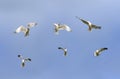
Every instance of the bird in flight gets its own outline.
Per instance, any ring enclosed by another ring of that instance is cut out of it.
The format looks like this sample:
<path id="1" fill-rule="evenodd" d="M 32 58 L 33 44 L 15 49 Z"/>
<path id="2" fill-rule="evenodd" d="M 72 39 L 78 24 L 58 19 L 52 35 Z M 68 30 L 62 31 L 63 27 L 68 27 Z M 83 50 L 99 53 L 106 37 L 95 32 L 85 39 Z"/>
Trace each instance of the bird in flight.
<path id="1" fill-rule="evenodd" d="M 101 48 L 99 49 L 94 52 L 94 56 L 98 56 L 104 51 L 109 49 L 107 48 Z"/>
<path id="2" fill-rule="evenodd" d="M 101 29 L 101 26 L 98 26 L 93 24 L 89 21 L 87 21 L 76 16 L 76 18 L 77 18 L 83 22 L 84 24 L 88 25 L 88 30 L 91 31 L 93 29 Z"/>
<path id="3" fill-rule="evenodd" d="M 65 30 L 69 32 L 73 31 L 72 30 L 70 27 L 65 24 L 55 23 L 54 22 L 55 29 L 54 29 L 56 34 L 59 34 L 60 29 L 61 30 Z"/>
<path id="4" fill-rule="evenodd" d="M 31 61 L 31 59 L 29 58 L 23 58 L 23 56 L 22 55 L 18 55 L 18 58 L 20 58 L 22 63 L 21 64 L 22 68 L 23 66 L 24 68 L 26 61 Z"/>
<path id="5" fill-rule="evenodd" d="M 65 51 L 64 52 L 64 56 L 68 55 L 67 54 L 67 48 L 58 47 L 58 49 Z"/>
<path id="6" fill-rule="evenodd" d="M 27 27 L 26 27 L 22 25 L 17 28 L 14 33 L 18 33 L 23 32 L 25 37 L 28 36 L 29 36 L 30 28 L 36 26 L 38 24 L 34 22 L 31 22 L 27 24 Z"/>

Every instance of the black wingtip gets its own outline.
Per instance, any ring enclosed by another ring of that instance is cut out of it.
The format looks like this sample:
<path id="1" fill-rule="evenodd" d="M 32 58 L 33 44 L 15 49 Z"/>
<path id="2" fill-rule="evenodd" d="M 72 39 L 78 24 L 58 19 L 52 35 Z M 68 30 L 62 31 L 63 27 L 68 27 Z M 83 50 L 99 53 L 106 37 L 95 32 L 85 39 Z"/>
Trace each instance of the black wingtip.
<path id="1" fill-rule="evenodd" d="M 99 29 L 101 29 L 100 25 L 98 28 Z"/>
<path id="2" fill-rule="evenodd" d="M 58 47 L 58 49 L 62 49 L 62 47 Z"/>
<path id="3" fill-rule="evenodd" d="M 21 55 L 18 55 L 19 58 Z"/>
<path id="4" fill-rule="evenodd" d="M 32 59 L 28 58 L 29 61 L 32 61 L 30 60 Z"/>
<path id="5" fill-rule="evenodd" d="M 104 49 L 107 50 L 109 49 L 105 47 Z"/>

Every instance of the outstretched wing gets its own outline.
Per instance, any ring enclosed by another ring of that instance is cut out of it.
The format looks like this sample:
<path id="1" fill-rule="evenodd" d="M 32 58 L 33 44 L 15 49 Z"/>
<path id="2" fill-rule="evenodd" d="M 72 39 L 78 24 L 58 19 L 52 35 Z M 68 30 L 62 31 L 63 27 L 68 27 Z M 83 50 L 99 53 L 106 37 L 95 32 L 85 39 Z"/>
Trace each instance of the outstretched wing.
<path id="1" fill-rule="evenodd" d="M 90 23 L 88 21 L 81 19 L 80 19 L 83 23 L 88 25 Z"/>
<path id="2" fill-rule="evenodd" d="M 36 26 L 38 24 L 35 22 L 31 22 L 26 25 L 31 28 L 32 27 Z"/>
<path id="3" fill-rule="evenodd" d="M 58 47 L 58 49 L 60 49 L 65 50 L 61 47 Z"/>
<path id="4" fill-rule="evenodd" d="M 102 48 L 98 50 L 100 51 L 98 52 L 101 52 L 105 50 L 108 50 L 108 48 Z"/>
<path id="5" fill-rule="evenodd" d="M 31 61 L 31 59 L 30 58 L 26 58 L 25 61 Z"/>
<path id="6" fill-rule="evenodd" d="M 25 27 L 21 25 L 22 26 L 20 26 L 16 29 L 15 33 L 23 32 L 26 33 L 27 29 L 26 27 L 25 29 Z"/>
<path id="7" fill-rule="evenodd" d="M 83 23 L 88 25 L 89 24 L 88 21 L 85 20 L 80 18 L 77 16 L 75 17 L 83 22 Z"/>
<path id="8" fill-rule="evenodd" d="M 99 26 L 92 24 L 91 27 L 97 29 L 101 29 L 101 26 Z"/>
<path id="9" fill-rule="evenodd" d="M 64 24 L 65 25 L 63 25 L 65 30 L 69 32 L 73 31 L 72 30 L 70 27 Z"/>

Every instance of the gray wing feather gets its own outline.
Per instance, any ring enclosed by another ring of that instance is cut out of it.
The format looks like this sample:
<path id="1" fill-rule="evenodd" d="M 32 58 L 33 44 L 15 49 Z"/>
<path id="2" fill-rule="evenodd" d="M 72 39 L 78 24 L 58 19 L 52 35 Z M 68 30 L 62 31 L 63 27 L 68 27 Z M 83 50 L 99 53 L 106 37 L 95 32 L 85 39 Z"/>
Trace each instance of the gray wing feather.
<path id="1" fill-rule="evenodd" d="M 101 52 L 105 50 L 108 50 L 108 48 L 102 48 L 98 50 L 100 51 L 98 52 Z"/>
<path id="2" fill-rule="evenodd" d="M 99 29 L 101 29 L 101 26 L 99 26 L 92 24 L 92 28 Z"/>
<path id="3" fill-rule="evenodd" d="M 80 20 L 84 23 L 88 25 L 89 24 L 88 21 L 82 19 L 77 16 L 75 17 Z"/>

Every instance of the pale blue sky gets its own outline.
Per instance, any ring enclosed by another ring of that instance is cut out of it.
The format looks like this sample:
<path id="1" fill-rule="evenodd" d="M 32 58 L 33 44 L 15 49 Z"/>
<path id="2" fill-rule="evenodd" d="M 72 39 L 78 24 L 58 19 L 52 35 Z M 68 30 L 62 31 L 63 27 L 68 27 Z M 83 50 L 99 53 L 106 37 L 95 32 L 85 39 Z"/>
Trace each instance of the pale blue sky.
<path id="1" fill-rule="evenodd" d="M 0 79 L 120 79 L 120 54 L 118 51 L 120 48 L 120 39 L 119 35 L 120 33 L 120 18 L 119 14 L 120 14 L 120 0 L 48 0 L 0 0 L 0 28 L 1 26 L 0 33 L 0 47 L 1 51 L 0 60 L 1 63 L 0 68 Z M 29 22 L 33 22 L 33 21 L 38 23 L 37 27 L 32 28 L 29 37 L 24 37 L 23 33 L 18 34 L 14 34 L 15 29 L 21 25 L 25 25 Z M 88 20 L 97 25 L 99 25 L 103 28 L 100 30 L 92 30 L 92 32 L 88 32 L 88 27 L 82 23 L 82 22 L 75 18 L 76 15 L 84 19 Z M 55 35 L 53 23 L 59 23 L 66 24 L 72 28 L 73 32 L 60 31 L 59 36 Z M 21 62 L 17 56 L 18 54 L 22 54 L 25 57 L 30 57 L 32 60 L 32 62 L 27 62 L 25 69 L 20 67 Z M 97 49 L 102 47 L 108 47 L 108 50 L 103 52 L 99 57 L 94 57 L 93 52 Z M 68 56 L 64 57 L 62 51 L 57 49 L 60 46 L 68 48 Z"/>

